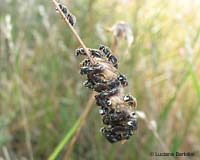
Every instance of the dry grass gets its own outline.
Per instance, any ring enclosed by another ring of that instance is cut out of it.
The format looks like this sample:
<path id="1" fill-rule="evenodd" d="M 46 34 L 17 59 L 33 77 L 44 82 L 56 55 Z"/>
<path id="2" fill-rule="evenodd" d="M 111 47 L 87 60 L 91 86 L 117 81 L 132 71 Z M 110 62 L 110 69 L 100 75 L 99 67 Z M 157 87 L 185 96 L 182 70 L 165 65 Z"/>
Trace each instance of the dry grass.
<path id="1" fill-rule="evenodd" d="M 111 145 L 99 134 L 100 120 L 97 108 L 92 108 L 86 119 L 86 123 L 77 138 L 70 155 L 70 159 L 149 159 L 149 151 L 166 151 L 162 146 L 172 151 L 194 151 L 196 155 L 193 159 L 199 159 L 200 155 L 199 145 L 200 137 L 199 119 L 200 93 L 200 74 L 199 70 L 200 64 L 199 53 L 200 49 L 199 42 L 200 27 L 199 16 L 200 2 L 185 0 L 175 2 L 171 0 L 135 1 L 105 1 L 89 0 L 85 1 L 75 0 L 65 2 L 76 16 L 78 21 L 76 29 L 85 43 L 92 47 L 101 43 L 112 44 L 112 35 L 103 29 L 110 27 L 118 21 L 123 20 L 129 23 L 136 39 L 127 52 L 127 43 L 122 39 L 116 49 L 116 53 L 120 60 L 120 71 L 126 74 L 129 81 L 127 92 L 134 93 L 138 102 L 138 109 L 146 114 L 148 120 L 140 119 L 138 132 L 129 142 L 124 145 L 119 144 Z M 34 159 L 46 159 L 52 152 L 65 134 L 72 128 L 76 121 L 85 110 L 84 105 L 88 101 L 89 91 L 82 86 L 82 79 L 78 73 L 78 66 L 79 60 L 73 55 L 74 49 L 80 46 L 71 32 L 66 27 L 60 17 L 55 13 L 55 9 L 50 2 L 39 0 L 29 0 L 25 1 L 13 0 L 4 0 L 0 6 L 0 134 L 0 157 L 6 159 L 30 159 L 32 153 Z M 58 159 L 64 159 L 65 152 L 60 152 Z M 155 132 L 155 123 L 157 127 Z"/>

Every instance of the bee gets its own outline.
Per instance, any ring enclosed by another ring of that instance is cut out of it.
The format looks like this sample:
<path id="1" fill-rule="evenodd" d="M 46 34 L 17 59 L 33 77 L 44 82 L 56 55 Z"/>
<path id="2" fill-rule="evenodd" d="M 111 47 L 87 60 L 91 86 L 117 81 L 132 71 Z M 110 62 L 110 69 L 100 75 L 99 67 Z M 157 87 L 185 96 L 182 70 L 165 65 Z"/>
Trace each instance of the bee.
<path id="1" fill-rule="evenodd" d="M 90 73 L 95 74 L 101 73 L 104 69 L 104 66 L 103 66 L 99 64 L 96 64 L 92 66 L 87 66 L 81 67 L 80 73 L 81 75 L 86 74 L 92 74 Z"/>
<path id="2" fill-rule="evenodd" d="M 96 57 L 102 58 L 102 55 L 99 50 L 95 49 L 93 49 L 89 48 L 89 53 L 90 51 L 91 56 Z M 84 49 L 82 48 L 78 48 L 77 50 L 76 48 L 75 55 L 77 56 L 82 55 L 86 56 L 87 55 Z"/>
<path id="3" fill-rule="evenodd" d="M 64 14 L 66 17 L 68 13 L 68 11 L 67 7 L 63 5 L 60 3 L 58 3 L 58 5 L 61 10 Z M 56 8 L 57 13 L 58 12 L 58 8 Z"/>
<path id="4" fill-rule="evenodd" d="M 86 58 L 80 63 L 80 67 L 91 66 L 91 62 L 89 58 Z"/>
<path id="5" fill-rule="evenodd" d="M 128 126 L 120 125 L 114 125 L 116 126 L 112 126 L 107 128 L 104 127 L 100 129 L 100 132 L 102 132 L 103 136 L 110 142 L 112 143 L 117 142 L 122 140 L 126 140 L 130 138 L 131 135 L 132 137 L 133 132 Z"/>
<path id="6" fill-rule="evenodd" d="M 72 26 L 75 26 L 76 21 L 76 17 L 73 15 L 69 13 L 67 16 L 66 16 L 69 22 Z"/>
<path id="7" fill-rule="evenodd" d="M 58 5 L 61 10 L 67 19 L 69 23 L 73 26 L 75 26 L 76 21 L 76 17 L 69 12 L 66 6 L 65 6 L 60 3 L 58 3 Z M 58 8 L 56 8 L 57 13 L 58 12 Z"/>
<path id="8" fill-rule="evenodd" d="M 99 50 L 101 50 L 105 55 L 108 59 L 108 61 L 111 61 L 114 67 L 117 68 L 118 68 L 118 61 L 117 57 L 112 54 L 109 48 L 103 45 L 100 45 Z"/>
<path id="9" fill-rule="evenodd" d="M 128 113 L 124 111 L 116 112 L 116 111 L 112 109 L 109 113 L 103 116 L 103 122 L 106 122 L 106 125 L 110 125 L 121 124 L 126 121 L 127 117 L 128 117 Z"/>
<path id="10" fill-rule="evenodd" d="M 136 98 L 135 98 L 131 95 L 125 95 L 123 98 L 123 100 L 129 104 L 131 106 L 136 107 L 137 103 Z"/>
<path id="11" fill-rule="evenodd" d="M 99 110 L 99 114 L 102 115 L 108 114 L 109 110 L 109 108 L 105 107 L 101 107 Z"/>
<path id="12" fill-rule="evenodd" d="M 121 75 L 117 76 L 117 78 L 113 80 L 107 81 L 104 83 L 96 83 L 95 87 L 94 88 L 95 91 L 99 92 L 103 91 L 108 90 L 119 87 L 120 85 L 120 84 L 124 87 L 128 85 L 128 81 L 127 83 L 125 76 L 120 74 Z"/>
<path id="13" fill-rule="evenodd" d="M 123 87 L 127 86 L 128 84 L 126 77 L 124 75 L 120 74 L 117 78 L 121 83 Z"/>

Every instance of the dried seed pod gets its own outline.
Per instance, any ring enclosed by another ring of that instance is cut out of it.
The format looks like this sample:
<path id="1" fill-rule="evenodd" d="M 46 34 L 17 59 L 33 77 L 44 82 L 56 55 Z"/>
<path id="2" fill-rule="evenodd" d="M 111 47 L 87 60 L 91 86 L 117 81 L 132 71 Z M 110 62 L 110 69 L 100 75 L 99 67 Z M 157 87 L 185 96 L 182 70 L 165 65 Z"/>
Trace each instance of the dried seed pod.
<path id="1" fill-rule="evenodd" d="M 109 31 L 111 31 L 115 39 L 115 45 L 117 45 L 120 38 L 123 38 L 127 41 L 129 48 L 134 41 L 134 38 L 131 28 L 127 23 L 123 21 L 119 21 L 110 28 Z"/>
<path id="2" fill-rule="evenodd" d="M 83 85 L 97 92 L 97 94 L 95 97 L 97 106 L 100 106 L 99 113 L 102 117 L 103 124 L 105 125 L 101 130 L 102 134 L 108 141 L 112 143 L 129 139 L 133 135 L 133 131 L 137 129 L 137 117 L 134 110 L 137 104 L 136 100 L 133 96 L 128 94 L 124 94 L 124 89 L 128 84 L 127 80 L 125 76 L 119 73 L 118 68 L 118 59 L 114 56 L 109 48 L 103 45 L 100 45 L 99 49 L 88 49 L 92 57 L 96 63 L 94 64 L 91 63 L 89 58 L 85 58 L 80 64 L 80 74 L 88 76 L 86 80 Z M 77 56 L 81 55 L 86 57 L 86 53 L 83 48 L 78 48 L 75 52 L 76 57 Z"/>

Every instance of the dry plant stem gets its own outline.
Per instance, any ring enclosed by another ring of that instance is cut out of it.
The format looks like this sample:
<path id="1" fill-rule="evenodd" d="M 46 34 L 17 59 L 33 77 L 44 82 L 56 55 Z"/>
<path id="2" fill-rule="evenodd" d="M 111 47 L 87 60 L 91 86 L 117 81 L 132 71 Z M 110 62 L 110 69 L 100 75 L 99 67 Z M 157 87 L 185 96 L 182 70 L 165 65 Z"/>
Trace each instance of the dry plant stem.
<path id="1" fill-rule="evenodd" d="M 158 132 L 157 131 L 157 130 L 152 129 L 154 130 L 150 129 L 153 133 L 153 134 L 159 142 L 161 145 L 164 151 L 168 152 L 169 150 L 169 149 L 161 138 Z M 148 128 L 150 120 L 146 118 L 145 120 L 144 120 Z"/>
<path id="2" fill-rule="evenodd" d="M 77 33 L 75 29 L 71 25 L 68 21 L 65 15 L 60 8 L 57 2 L 55 1 L 57 0 L 51 0 L 55 6 L 58 10 L 62 17 L 65 21 L 69 27 L 72 31 L 77 40 L 83 48 L 84 49 L 92 64 L 95 64 L 95 62 L 93 58 L 91 57 L 88 49 L 83 42 L 80 37 Z"/>
<path id="3" fill-rule="evenodd" d="M 70 154 L 77 139 L 84 124 L 87 116 L 91 108 L 94 101 L 95 92 L 93 91 L 89 97 L 89 99 L 85 107 L 85 109 L 82 115 L 81 114 L 80 122 L 79 126 L 76 131 L 69 143 L 67 147 L 66 153 L 64 154 L 64 158 L 62 159 L 67 160 L 70 158 Z"/>
<path id="4" fill-rule="evenodd" d="M 2 149 L 3 155 L 4 153 L 5 160 L 11 160 L 7 147 L 3 146 Z"/>
<path id="5" fill-rule="evenodd" d="M 30 157 L 28 157 L 32 160 L 33 160 L 33 152 L 31 142 L 31 136 L 29 127 L 28 123 L 29 125 L 27 115 L 24 104 L 21 104 L 24 102 L 19 102 L 21 103 L 20 107 L 21 105 L 21 110 L 23 118 L 25 121 L 24 120 L 25 124 L 24 126 L 25 134 L 25 138 L 27 147 L 29 154 Z M 21 98 L 20 101 L 22 101 Z"/>
<path id="6" fill-rule="evenodd" d="M 66 153 L 64 155 L 64 160 L 68 160 L 70 157 L 70 155 L 72 151 L 74 145 L 79 135 L 81 129 L 83 125 L 82 120 L 81 123 L 75 134 L 74 134 L 67 147 Z M 113 42 L 112 45 L 111 47 L 113 52 L 115 52 L 117 47 L 115 43 Z M 85 108 L 87 107 L 87 106 L 90 107 L 91 107 L 93 103 L 94 101 L 93 97 L 91 96 L 90 95 L 89 102 L 92 97 L 93 102 L 90 104 L 91 106 L 88 106 L 88 104 L 87 104 Z M 125 142 L 126 141 L 122 141 L 121 144 L 124 144 Z M 113 41 L 114 41 L 115 38 L 113 36 Z"/>
<path id="7" fill-rule="evenodd" d="M 63 159 L 68 159 L 69 156 L 72 150 L 74 144 L 79 134 L 81 129 L 83 126 L 85 122 L 85 120 L 91 108 L 94 101 L 94 98 L 95 92 L 92 92 L 89 98 L 88 103 L 87 103 L 84 111 L 82 115 L 81 114 L 81 119 L 78 129 L 77 128 L 76 132 L 73 137 L 69 144 L 68 149 L 65 155 L 64 156 L 65 158 Z M 60 8 L 57 2 L 55 1 L 57 0 L 51 0 L 67 24 L 72 31 L 77 40 L 83 48 L 84 49 L 92 64 L 95 64 L 95 62 L 93 58 L 91 57 L 88 49 L 83 42 L 80 37 L 77 33 L 75 29 L 71 25 L 68 21 L 65 15 Z"/>
<path id="8" fill-rule="evenodd" d="M 117 40 L 115 36 L 113 36 L 112 39 L 112 44 L 111 49 L 115 54 L 116 49 L 118 45 Z"/>

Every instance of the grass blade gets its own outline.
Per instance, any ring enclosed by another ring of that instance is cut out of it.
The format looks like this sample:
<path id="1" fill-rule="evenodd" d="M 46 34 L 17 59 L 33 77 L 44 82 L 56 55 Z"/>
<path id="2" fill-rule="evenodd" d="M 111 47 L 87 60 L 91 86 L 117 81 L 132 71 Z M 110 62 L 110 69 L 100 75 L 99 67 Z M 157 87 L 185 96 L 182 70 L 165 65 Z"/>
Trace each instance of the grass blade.
<path id="1" fill-rule="evenodd" d="M 66 144 L 70 139 L 73 135 L 78 127 L 80 123 L 81 118 L 79 118 L 75 123 L 72 128 L 68 131 L 64 137 L 58 145 L 53 152 L 49 157 L 48 160 L 55 160 L 58 155 L 64 147 Z"/>

